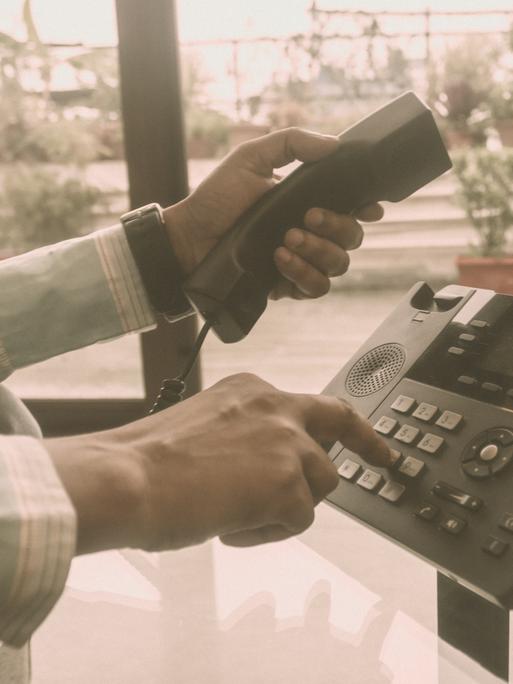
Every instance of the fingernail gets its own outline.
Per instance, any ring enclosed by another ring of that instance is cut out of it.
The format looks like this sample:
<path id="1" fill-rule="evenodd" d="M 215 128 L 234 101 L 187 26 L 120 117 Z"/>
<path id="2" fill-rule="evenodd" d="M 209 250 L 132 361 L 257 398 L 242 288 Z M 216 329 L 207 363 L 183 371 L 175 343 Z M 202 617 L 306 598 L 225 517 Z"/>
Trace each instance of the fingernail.
<path id="1" fill-rule="evenodd" d="M 308 220 L 309 225 L 314 228 L 320 227 L 324 221 L 324 216 L 323 212 L 319 209 L 315 209 L 310 212 Z"/>
<path id="2" fill-rule="evenodd" d="M 394 449 L 389 448 L 388 451 L 388 467 L 392 467 L 396 465 L 396 463 L 400 460 L 401 456 L 400 452 Z"/>
<path id="3" fill-rule="evenodd" d="M 290 262 L 292 258 L 292 256 L 288 249 L 284 248 L 279 248 L 276 253 L 276 255 L 281 262 L 286 263 Z"/>
<path id="4" fill-rule="evenodd" d="M 296 248 L 303 244 L 304 238 L 303 232 L 297 229 L 292 229 L 288 232 L 286 241 L 288 246 L 292 248 Z"/>

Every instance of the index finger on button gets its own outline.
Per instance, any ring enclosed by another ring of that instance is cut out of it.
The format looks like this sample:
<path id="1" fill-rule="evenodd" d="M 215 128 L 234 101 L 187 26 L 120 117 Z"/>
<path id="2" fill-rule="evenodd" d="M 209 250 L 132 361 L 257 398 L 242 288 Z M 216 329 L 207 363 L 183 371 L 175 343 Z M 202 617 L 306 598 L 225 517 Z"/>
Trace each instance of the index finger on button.
<path id="1" fill-rule="evenodd" d="M 374 430 L 371 425 L 350 403 L 336 397 L 321 395 L 317 396 L 309 395 L 302 395 L 302 410 L 307 432 L 318 442 L 339 441 L 346 447 L 358 454 L 371 465 L 386 467 L 392 465 L 392 457 L 389 449 L 385 442 Z"/>

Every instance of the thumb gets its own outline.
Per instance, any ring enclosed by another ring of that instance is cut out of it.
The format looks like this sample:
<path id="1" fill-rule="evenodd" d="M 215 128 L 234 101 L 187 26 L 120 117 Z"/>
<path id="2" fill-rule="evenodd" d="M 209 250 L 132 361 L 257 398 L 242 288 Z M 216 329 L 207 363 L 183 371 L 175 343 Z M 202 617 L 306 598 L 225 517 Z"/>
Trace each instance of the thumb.
<path id="1" fill-rule="evenodd" d="M 258 173 L 268 175 L 272 174 L 272 169 L 286 165 L 296 160 L 307 162 L 316 161 L 336 150 L 339 142 L 335 136 L 325 135 L 297 128 L 287 128 L 266 135 L 251 141 L 242 146 L 240 151 L 254 167 Z"/>

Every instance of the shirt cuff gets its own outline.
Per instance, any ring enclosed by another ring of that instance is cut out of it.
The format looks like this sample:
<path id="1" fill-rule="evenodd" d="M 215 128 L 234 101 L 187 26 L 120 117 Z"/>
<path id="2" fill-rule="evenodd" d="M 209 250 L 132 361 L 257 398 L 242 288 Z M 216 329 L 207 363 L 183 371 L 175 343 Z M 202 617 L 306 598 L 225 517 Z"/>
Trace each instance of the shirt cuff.
<path id="1" fill-rule="evenodd" d="M 136 264 L 131 252 L 122 226 L 120 225 L 97 231 L 93 234 L 102 267 L 116 307 L 122 327 L 124 332 L 141 331 L 155 327 L 156 323 L 156 313 L 150 303 Z"/>
<path id="2" fill-rule="evenodd" d="M 0 640 L 19 649 L 46 617 L 62 593 L 76 546 L 76 513 L 60 480 L 49 456 L 39 440 L 31 437 L 0 436 Z"/>

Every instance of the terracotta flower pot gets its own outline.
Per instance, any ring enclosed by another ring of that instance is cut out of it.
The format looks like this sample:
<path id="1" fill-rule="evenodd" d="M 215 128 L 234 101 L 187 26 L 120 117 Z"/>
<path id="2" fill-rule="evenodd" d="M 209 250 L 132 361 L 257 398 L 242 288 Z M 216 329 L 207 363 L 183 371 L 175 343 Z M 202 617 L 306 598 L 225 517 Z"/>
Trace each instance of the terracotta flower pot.
<path id="1" fill-rule="evenodd" d="M 459 283 L 466 286 L 477 287 L 493 290 L 500 293 L 509 294 L 513 294 L 513 256 L 497 257 L 483 257 L 459 256 L 456 261 L 459 274 Z"/>

